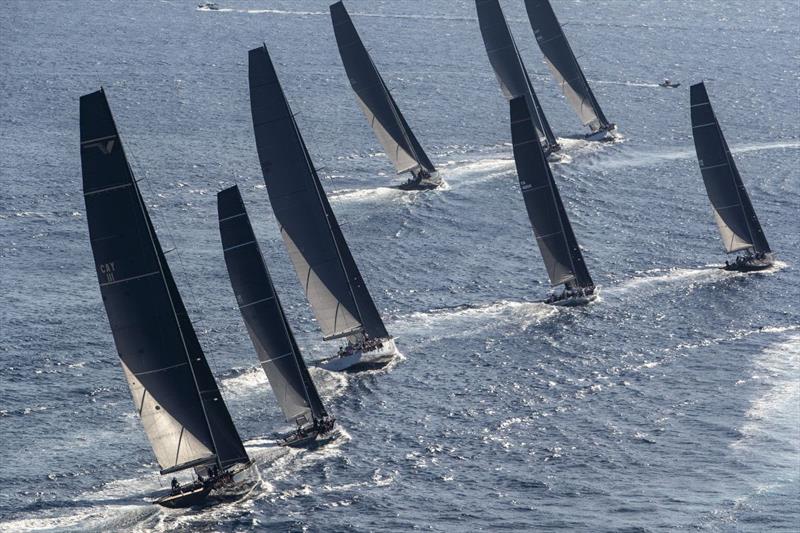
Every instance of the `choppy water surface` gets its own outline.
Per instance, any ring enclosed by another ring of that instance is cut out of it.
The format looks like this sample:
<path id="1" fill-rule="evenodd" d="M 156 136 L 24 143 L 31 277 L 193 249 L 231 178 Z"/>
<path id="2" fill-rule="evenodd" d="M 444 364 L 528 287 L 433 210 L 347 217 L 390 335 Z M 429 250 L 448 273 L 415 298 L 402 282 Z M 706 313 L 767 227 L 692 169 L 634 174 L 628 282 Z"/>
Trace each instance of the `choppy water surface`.
<path id="1" fill-rule="evenodd" d="M 670 528 L 732 531 L 797 530 L 800 493 L 800 327 L 798 255 L 800 9 L 791 1 L 643 2 L 556 2 L 556 7 L 608 117 L 619 125 L 625 141 L 607 146 L 573 139 L 583 131 L 548 76 L 520 0 L 503 3 L 545 110 L 570 159 L 553 170 L 594 278 L 601 286 L 601 302 L 579 310 L 554 309 L 534 302 L 549 291 L 519 192 L 511 156 L 507 109 L 485 56 L 472 1 L 348 1 L 355 22 L 410 123 L 450 187 L 423 195 L 392 190 L 392 173 L 356 104 L 339 61 L 325 2 L 257 1 L 228 4 L 219 12 L 197 11 L 195 2 L 5 2 L 0 13 L 0 280 L 3 294 L 0 351 L 0 530 L 244 530 L 258 525 L 278 530 L 665 530 Z M 163 483 L 132 408 L 97 288 L 83 210 L 78 143 L 78 96 L 104 85 L 165 248 L 178 248 L 168 258 L 248 450 L 257 459 L 263 482 L 247 499 L 199 511 L 167 511 L 146 503 Z M 266 40 L 303 134 L 362 271 L 405 358 L 388 370 L 354 376 L 312 371 L 342 428 L 336 443 L 313 452 L 276 448 L 273 433 L 284 425 L 256 361 L 229 287 L 217 231 L 215 191 L 238 182 L 302 347 L 309 361 L 328 355 L 337 347 L 322 343 L 284 251 L 263 185 L 251 133 L 245 52 Z M 724 259 L 693 151 L 688 114 L 688 84 L 704 79 L 770 242 L 782 261 L 774 270 L 758 275 L 729 274 L 714 268 Z M 677 91 L 655 86 L 664 76 L 684 83 Z"/>

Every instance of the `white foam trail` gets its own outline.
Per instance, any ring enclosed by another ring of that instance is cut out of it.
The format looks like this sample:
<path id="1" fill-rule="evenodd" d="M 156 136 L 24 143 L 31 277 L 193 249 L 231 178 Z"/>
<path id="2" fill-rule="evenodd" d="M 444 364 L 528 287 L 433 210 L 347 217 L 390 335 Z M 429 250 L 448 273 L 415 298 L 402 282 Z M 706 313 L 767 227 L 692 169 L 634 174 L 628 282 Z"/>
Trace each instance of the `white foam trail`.
<path id="1" fill-rule="evenodd" d="M 661 152 L 643 152 L 639 151 L 625 152 L 616 154 L 614 159 L 587 162 L 588 166 L 598 168 L 613 169 L 654 165 L 663 162 L 695 158 L 696 154 L 695 149 L 684 149 Z M 800 148 L 800 142 L 787 142 L 757 143 L 736 146 L 731 149 L 734 154 L 771 150 L 790 149 Z"/>
<path id="2" fill-rule="evenodd" d="M 753 273 L 731 272 L 722 270 L 720 265 L 707 265 L 703 267 L 691 269 L 683 268 L 662 269 L 658 268 L 636 273 L 645 275 L 632 278 L 604 290 L 604 292 L 615 295 L 625 294 L 634 291 L 639 291 L 651 288 L 657 288 L 661 285 L 687 282 L 698 283 L 705 283 L 718 281 L 728 277 L 772 274 L 786 267 L 787 263 L 776 260 L 772 267 L 763 271 Z"/>
<path id="3" fill-rule="evenodd" d="M 767 389 L 753 400 L 745 414 L 746 421 L 739 429 L 744 437 L 731 445 L 735 448 L 753 449 L 760 445 L 770 446 L 768 453 L 776 453 L 776 463 L 783 456 L 790 455 L 796 463 L 797 454 L 800 450 L 800 391 L 800 333 L 795 333 L 785 340 L 767 347 L 754 362 L 754 373 L 749 379 L 738 382 L 738 386 L 750 380 L 759 383 Z M 774 440 L 782 442 L 783 446 L 775 447 Z M 798 330 L 800 325 L 792 327 Z"/>
<path id="4" fill-rule="evenodd" d="M 226 397 L 234 398 L 251 395 L 256 390 L 272 390 L 264 372 L 259 366 L 255 366 L 235 376 L 220 381 Z M 309 366 L 309 371 L 320 393 L 327 402 L 342 395 L 349 384 L 345 374 L 338 372 L 331 372 L 320 368 Z"/>
<path id="5" fill-rule="evenodd" d="M 415 193 L 418 191 L 405 191 L 390 187 L 376 187 L 378 188 L 358 189 L 345 189 L 332 192 L 329 197 L 331 202 L 335 204 L 342 202 L 363 202 L 390 199 L 400 199 L 408 197 L 409 193 Z"/>
<path id="6" fill-rule="evenodd" d="M 404 330 L 409 334 L 418 334 L 422 332 L 433 333 L 438 332 L 447 336 L 473 335 L 477 331 L 495 327 L 497 321 L 501 321 L 518 324 L 522 329 L 538 324 L 545 319 L 559 313 L 555 307 L 538 302 L 503 301 L 477 306 L 465 306 L 449 309 L 438 309 L 426 312 L 416 312 L 404 317 L 395 320 L 393 326 L 401 335 Z M 453 323 L 461 325 L 456 327 Z"/>

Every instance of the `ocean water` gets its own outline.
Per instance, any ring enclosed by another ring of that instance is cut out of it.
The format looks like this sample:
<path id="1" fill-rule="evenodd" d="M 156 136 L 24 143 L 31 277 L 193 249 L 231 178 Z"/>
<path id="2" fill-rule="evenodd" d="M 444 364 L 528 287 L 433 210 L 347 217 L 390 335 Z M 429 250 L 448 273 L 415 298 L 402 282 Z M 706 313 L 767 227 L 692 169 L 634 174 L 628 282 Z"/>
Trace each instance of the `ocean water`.
<path id="1" fill-rule="evenodd" d="M 355 102 L 338 56 L 325 1 L 220 1 L 220 12 L 198 11 L 195 2 L 50 2 L 5 1 L 0 12 L 0 230 L 0 531 L 143 530 L 243 531 L 251 529 L 322 531 L 559 531 L 796 531 L 800 526 L 800 226 L 800 103 L 800 9 L 796 1 L 558 1 L 554 4 L 603 109 L 624 137 L 613 145 L 579 141 L 583 129 L 548 75 L 520 0 L 502 2 L 545 111 L 569 158 L 554 173 L 591 272 L 601 288 L 601 301 L 582 309 L 555 309 L 535 302 L 550 292 L 525 212 L 512 159 L 507 107 L 488 64 L 471 1 L 347 1 L 353 19 L 407 119 L 449 185 L 441 191 L 418 193 L 390 189 L 397 181 Z M 104 85 L 145 198 L 170 263 L 232 414 L 262 477 L 261 484 L 243 500 L 202 510 L 165 510 L 147 503 L 168 481 L 161 480 L 123 379 L 95 278 L 81 195 L 77 97 Z M 266 41 L 306 142 L 361 270 L 404 357 L 385 370 L 351 376 L 311 370 L 342 431 L 335 443 L 312 452 L 276 448 L 275 433 L 285 427 L 235 307 L 219 245 L 215 191 L 238 182 L 305 358 L 311 362 L 336 351 L 335 343 L 322 342 L 278 234 L 261 175 L 253 139 L 247 89 L 247 50 Z M 688 84 L 705 79 L 712 101 L 779 264 L 763 274 L 739 275 L 719 271 L 723 253 L 694 155 L 689 122 Z M 675 91 L 655 86 L 664 76 L 683 83 Z"/>

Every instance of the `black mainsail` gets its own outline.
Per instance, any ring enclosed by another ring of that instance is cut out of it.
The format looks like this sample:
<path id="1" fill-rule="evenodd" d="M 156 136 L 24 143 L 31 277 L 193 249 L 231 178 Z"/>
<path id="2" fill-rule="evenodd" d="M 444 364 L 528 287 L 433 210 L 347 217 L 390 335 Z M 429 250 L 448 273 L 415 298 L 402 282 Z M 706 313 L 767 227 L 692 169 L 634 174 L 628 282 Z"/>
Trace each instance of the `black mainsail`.
<path id="1" fill-rule="evenodd" d="M 509 99 L 519 96 L 525 96 L 529 109 L 534 110 L 532 117 L 535 128 L 544 150 L 548 154 L 560 149 L 555 137 L 542 109 L 533 87 L 498 0 L 475 0 L 480 28 L 488 57 L 504 96 Z"/>
<path id="2" fill-rule="evenodd" d="M 588 126 L 592 133 L 614 130 L 615 126 L 607 120 L 594 95 L 586 79 L 574 53 L 553 10 L 549 0 L 524 0 L 529 20 L 540 48 L 547 64 L 567 100 L 584 125 Z"/>
<path id="3" fill-rule="evenodd" d="M 329 7 L 335 36 L 342 61 L 350 83 L 359 104 L 388 157 L 392 162 L 398 174 L 409 171 L 416 177 L 422 169 L 428 174 L 434 174 L 436 169 L 421 146 L 404 118 L 361 40 L 343 3 L 339 1 Z"/>
<path id="4" fill-rule="evenodd" d="M 218 214 L 221 238 L 229 276 L 238 306 L 262 366 L 286 420 L 302 427 L 311 422 L 327 418 L 327 413 L 298 347 L 285 315 L 254 233 L 238 188 L 233 186 L 218 193 Z"/>
<path id="5" fill-rule="evenodd" d="M 712 107 L 703 82 L 690 86 L 690 98 L 692 129 L 697 156 L 706 190 L 714 211 L 715 219 L 727 253 L 750 249 L 757 253 L 772 253 L 765 236 Z"/>
<path id="6" fill-rule="evenodd" d="M 256 143 L 263 174 L 272 206 L 291 260 L 326 341 L 346 336 L 353 342 L 365 336 L 375 339 L 389 337 L 385 327 L 352 256 L 330 205 L 281 87 L 265 45 L 249 51 L 249 79 L 251 107 Z"/>
<path id="7" fill-rule="evenodd" d="M 564 284 L 569 288 L 592 289 L 594 285 L 583 258 L 545 155 L 538 140 L 526 99 L 521 96 L 510 100 L 511 130 L 514 156 L 521 189 L 530 221 L 552 285 Z"/>
<path id="8" fill-rule="evenodd" d="M 103 89 L 80 98 L 80 124 L 83 188 L 88 226 L 100 289 L 119 356 L 139 415 L 163 474 L 194 467 L 199 469 L 215 464 L 223 470 L 239 463 L 247 463 L 249 459 L 212 374 L 175 283 L 128 162 Z"/>

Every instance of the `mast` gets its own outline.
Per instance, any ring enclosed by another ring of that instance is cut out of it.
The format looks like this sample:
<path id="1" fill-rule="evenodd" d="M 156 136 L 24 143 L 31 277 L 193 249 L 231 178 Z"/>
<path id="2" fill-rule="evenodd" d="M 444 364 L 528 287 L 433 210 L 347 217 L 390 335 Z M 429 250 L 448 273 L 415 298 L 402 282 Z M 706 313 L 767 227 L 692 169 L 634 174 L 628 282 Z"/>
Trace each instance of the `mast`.
<path id="1" fill-rule="evenodd" d="M 531 224 L 552 285 L 566 284 L 571 287 L 590 288 L 594 285 L 585 263 L 542 148 L 537 139 L 530 112 L 524 95 L 510 100 L 511 131 L 514 155 L 521 190 Z"/>
<path id="2" fill-rule="evenodd" d="M 489 60 L 504 96 L 508 99 L 524 95 L 528 102 L 528 107 L 533 110 L 532 119 L 539 139 L 547 154 L 560 149 L 555 137 L 542 109 L 525 67 L 498 0 L 475 0 L 476 8 L 481 32 Z"/>
<path id="3" fill-rule="evenodd" d="M 553 10 L 549 0 L 525 0 L 527 14 L 538 44 L 545 57 L 545 61 L 567 100 L 585 126 L 589 126 L 592 132 L 614 129 L 606 118 L 589 85 L 573 51 Z"/>
<path id="4" fill-rule="evenodd" d="M 715 218 L 726 252 L 731 253 L 746 249 L 752 249 L 756 252 L 771 253 L 770 248 L 712 107 L 704 83 L 701 82 L 690 87 L 690 102 L 692 129 L 696 152 L 706 190 L 714 212 Z"/>
<path id="5" fill-rule="evenodd" d="M 291 329 L 289 325 L 254 233 L 238 188 L 233 186 L 218 193 L 218 218 L 224 254 L 230 280 L 239 308 L 263 369 L 267 376 L 273 391 L 287 421 L 294 422 L 301 426 L 310 421 L 327 417 L 327 413 L 302 357 Z"/>
<path id="6" fill-rule="evenodd" d="M 431 174 L 437 171 L 404 118 L 373 61 L 360 38 L 343 3 L 339 1 L 330 6 L 330 12 L 338 48 L 347 75 L 358 102 L 386 153 L 394 165 L 397 173 L 422 169 Z"/>
<path id="7" fill-rule="evenodd" d="M 248 458 L 209 368 L 172 277 L 127 159 L 103 89 L 80 98 L 81 154 L 84 196 L 90 237 L 101 292 L 119 356 L 140 417 L 163 474 L 216 462 L 222 469 L 237 462 L 247 462 Z M 215 402 L 213 410 L 206 402 Z"/>
<path id="8" fill-rule="evenodd" d="M 386 330 L 352 256 L 320 182 L 277 77 L 266 47 L 266 45 L 249 51 L 249 69 L 251 104 L 256 143 L 268 193 L 292 262 L 326 340 L 344 337 L 353 337 L 363 333 L 373 337 L 386 337 Z"/>

